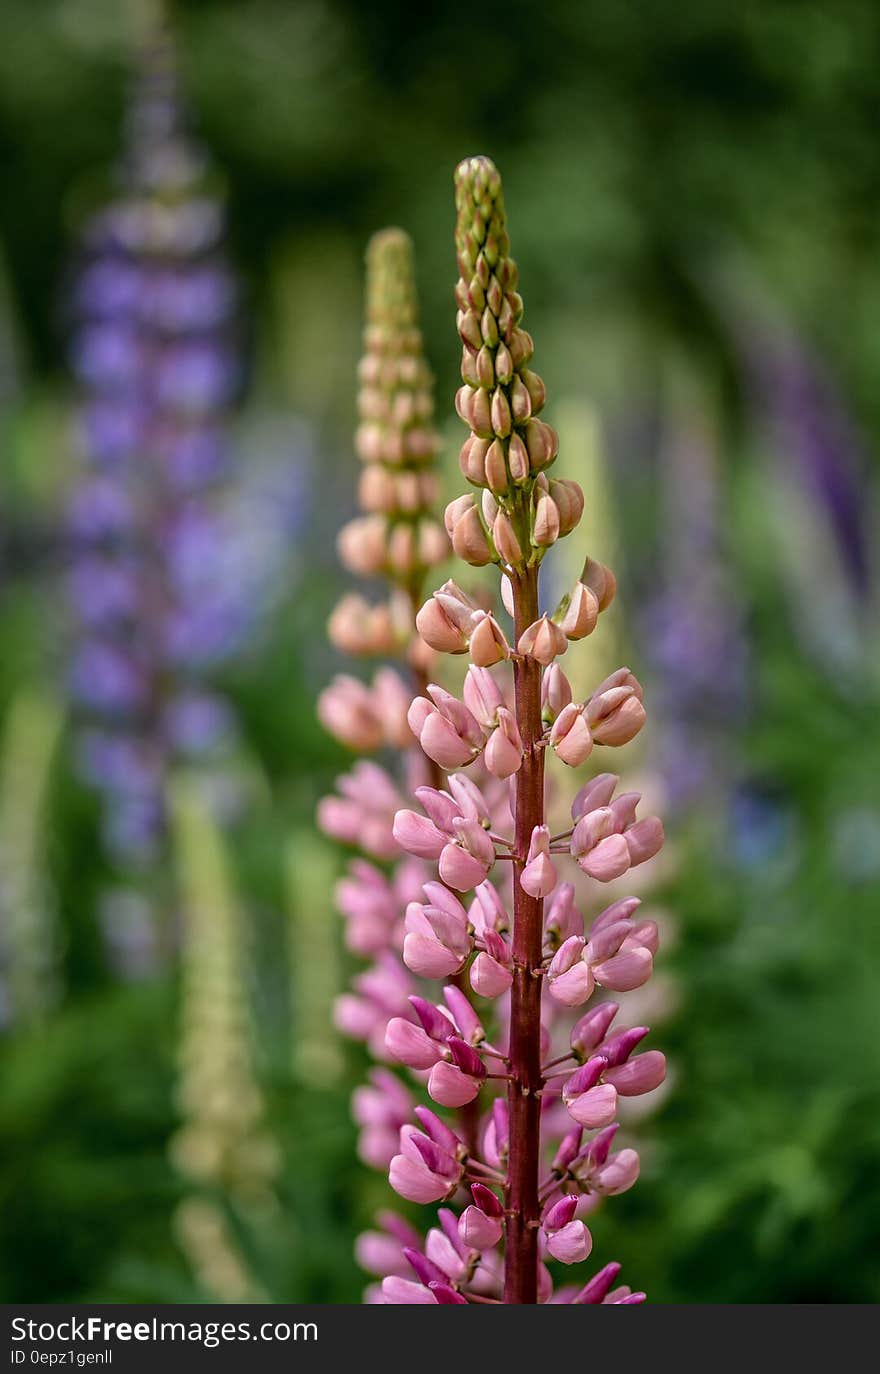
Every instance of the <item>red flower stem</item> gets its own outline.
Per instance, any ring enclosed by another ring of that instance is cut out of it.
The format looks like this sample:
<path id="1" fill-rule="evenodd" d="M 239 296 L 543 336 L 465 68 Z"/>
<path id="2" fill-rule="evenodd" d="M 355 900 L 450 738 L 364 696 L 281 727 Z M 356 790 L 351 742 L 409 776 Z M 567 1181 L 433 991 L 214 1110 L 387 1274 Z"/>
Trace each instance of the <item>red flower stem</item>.
<path id="1" fill-rule="evenodd" d="M 540 1039 L 541 981 L 531 971 L 542 962 L 543 901 L 523 891 L 519 879 L 527 857 L 533 828 L 544 821 L 544 751 L 538 747 L 544 730 L 541 718 L 541 670 L 537 661 L 527 656 L 514 662 L 515 713 L 524 748 L 523 761 L 516 775 L 514 856 L 513 941 L 514 974 L 511 995 L 509 1114 L 509 1149 L 504 1301 L 508 1304 L 536 1304 L 537 1288 L 539 1203 L 541 1054 Z M 511 576 L 514 598 L 515 641 L 538 618 L 537 567 L 533 566 Z"/>

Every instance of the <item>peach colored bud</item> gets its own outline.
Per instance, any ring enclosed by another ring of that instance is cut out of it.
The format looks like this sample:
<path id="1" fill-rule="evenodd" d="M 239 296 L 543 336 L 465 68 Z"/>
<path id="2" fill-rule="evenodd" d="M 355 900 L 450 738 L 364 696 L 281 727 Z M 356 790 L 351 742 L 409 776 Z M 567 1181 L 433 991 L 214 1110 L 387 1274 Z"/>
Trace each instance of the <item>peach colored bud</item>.
<path id="1" fill-rule="evenodd" d="M 471 417 L 473 398 L 476 390 L 468 384 L 464 384 L 457 390 L 455 398 L 455 404 L 456 410 L 460 418 L 466 423 L 472 427 L 471 422 Z"/>
<path id="2" fill-rule="evenodd" d="M 516 566 L 522 562 L 522 550 L 509 517 L 504 512 L 499 510 L 494 520 L 492 528 L 493 540 L 498 551 L 504 561 L 511 566 Z"/>
<path id="3" fill-rule="evenodd" d="M 568 605 L 558 622 L 560 627 L 569 641 L 576 641 L 585 638 L 594 631 L 598 620 L 599 610 L 598 599 L 592 590 L 579 581 L 571 593 Z"/>
<path id="4" fill-rule="evenodd" d="M 513 587 L 510 579 L 506 574 L 502 574 L 500 582 L 500 587 L 502 603 L 505 609 L 512 618 L 515 613 Z"/>
<path id="5" fill-rule="evenodd" d="M 480 507 L 484 522 L 487 528 L 491 529 L 500 508 L 498 501 L 491 491 L 484 490 L 480 499 Z"/>
<path id="6" fill-rule="evenodd" d="M 469 407 L 470 424 L 473 431 L 480 437 L 491 438 L 493 433 L 493 427 L 490 395 L 486 390 L 478 389 L 472 392 Z"/>
<path id="7" fill-rule="evenodd" d="M 541 493 L 538 497 L 535 509 L 533 533 L 533 543 L 538 547 L 550 547 L 559 538 L 560 528 L 559 512 L 552 498 L 547 493 Z"/>
<path id="8" fill-rule="evenodd" d="M 577 483 L 569 479 L 553 479 L 549 485 L 549 491 L 557 505 L 560 515 L 560 537 L 565 537 L 577 526 L 583 514 L 584 504 L 583 492 Z M 582 574 L 581 580 L 586 581 Z"/>
<path id="9" fill-rule="evenodd" d="M 544 406 L 546 399 L 546 392 L 544 384 L 540 376 L 536 373 L 528 369 L 522 369 L 519 375 L 522 383 L 529 395 L 532 415 L 537 415 Z"/>
<path id="10" fill-rule="evenodd" d="M 545 666 L 549 666 L 555 658 L 566 651 L 568 642 L 563 632 L 545 615 L 526 628 L 520 637 L 517 647 L 519 653 L 532 657 Z"/>
<path id="11" fill-rule="evenodd" d="M 512 425 L 511 411 L 507 396 L 503 388 L 497 387 L 491 396 L 490 415 L 492 428 L 497 437 L 506 438 L 510 433 Z"/>
<path id="12" fill-rule="evenodd" d="M 477 620 L 470 639 L 470 653 L 472 662 L 477 666 L 487 668 L 509 657 L 510 647 L 499 625 L 493 616 L 478 612 L 481 618 Z"/>
<path id="13" fill-rule="evenodd" d="M 495 356 L 495 372 L 498 382 L 507 386 L 514 374 L 513 360 L 506 344 L 500 343 Z"/>
<path id="14" fill-rule="evenodd" d="M 507 341 L 515 369 L 520 369 L 530 360 L 534 352 L 533 340 L 528 332 L 520 327 L 513 330 Z"/>
<path id="15" fill-rule="evenodd" d="M 492 352 L 485 344 L 477 353 L 475 368 L 478 385 L 482 388 L 488 390 L 494 387 L 495 381 L 495 371 Z"/>
<path id="16" fill-rule="evenodd" d="M 460 367 L 460 371 L 463 382 L 475 389 L 479 387 L 479 380 L 477 372 L 476 359 L 476 354 L 466 346 L 462 352 Z"/>
<path id="17" fill-rule="evenodd" d="M 478 350 L 483 343 L 480 327 L 479 315 L 473 310 L 458 313 L 457 328 L 462 341 L 474 350 Z"/>
<path id="18" fill-rule="evenodd" d="M 438 600 L 454 624 L 465 634 L 470 634 L 478 608 L 474 601 L 454 580 L 450 579 L 434 592 L 434 597 Z"/>
<path id="19" fill-rule="evenodd" d="M 360 574 L 369 575 L 376 573 L 385 565 L 388 554 L 387 522 L 382 515 L 367 515 L 348 522 L 340 531 L 337 537 L 337 548 L 341 561 L 352 571 Z"/>
<path id="20" fill-rule="evenodd" d="M 510 386 L 510 407 L 514 422 L 518 424 L 523 424 L 530 418 L 532 412 L 530 395 L 521 378 L 518 374 L 513 380 Z"/>
<path id="21" fill-rule="evenodd" d="M 530 465 L 532 472 L 538 472 L 553 464 L 558 452 L 558 438 L 554 429 L 543 421 L 536 419 L 530 419 L 525 426 L 524 438 L 529 455 Z"/>
<path id="22" fill-rule="evenodd" d="M 529 479 L 530 471 L 528 451 L 522 437 L 515 431 L 511 436 L 508 449 L 508 461 L 512 480 L 518 485 L 522 485 Z"/>
<path id="23" fill-rule="evenodd" d="M 478 511 L 472 503 L 455 522 L 451 535 L 453 548 L 457 556 L 472 566 L 484 566 L 493 560 L 493 553 L 488 540 Z"/>
<path id="24" fill-rule="evenodd" d="M 462 691 L 464 703 L 483 728 L 490 730 L 497 724 L 497 712 L 504 703 L 504 699 L 500 689 L 488 669 L 473 666 L 468 669 Z"/>
<path id="25" fill-rule="evenodd" d="M 477 486 L 484 486 L 486 481 L 485 466 L 486 453 L 489 447 L 489 442 L 471 433 L 462 446 L 459 457 L 459 465 L 462 473 L 468 481 Z"/>
<path id="26" fill-rule="evenodd" d="M 570 702 L 562 710 L 556 719 L 550 734 L 550 744 L 562 761 L 569 766 L 580 766 L 589 756 L 592 751 L 593 741 L 589 725 L 584 715 L 582 707 Z"/>
<path id="27" fill-rule="evenodd" d="M 484 468 L 485 481 L 492 492 L 503 496 L 508 490 L 510 485 L 503 444 L 497 437 L 487 449 Z"/>
<path id="28" fill-rule="evenodd" d="M 449 616 L 441 601 L 435 595 L 428 599 L 420 609 L 416 617 L 416 628 L 424 641 L 439 652 L 456 654 L 467 652 L 468 638 Z"/>
<path id="29" fill-rule="evenodd" d="M 613 573 L 606 566 L 591 558 L 587 558 L 580 580 L 593 591 L 597 598 L 600 612 L 605 610 L 611 603 L 616 593 L 616 580 Z"/>
<path id="30" fill-rule="evenodd" d="M 506 707 L 500 706 L 497 712 L 497 726 L 490 736 L 484 750 L 484 761 L 487 768 L 493 775 L 501 779 L 509 777 L 519 769 L 522 760 L 523 748 L 521 737 L 514 717 Z"/>
<path id="31" fill-rule="evenodd" d="M 520 885 L 525 892 L 536 898 L 544 898 L 551 894 L 557 883 L 557 874 L 549 853 L 550 833 L 548 826 L 537 826 L 533 829 L 526 863 L 520 876 Z"/>
<path id="32" fill-rule="evenodd" d="M 587 706 L 588 717 L 596 743 L 611 746 L 620 746 L 626 744 L 638 734 L 646 718 L 645 706 L 628 686 L 611 689 L 591 699 Z"/>
<path id="33" fill-rule="evenodd" d="M 444 522 L 447 533 L 451 540 L 455 524 L 466 512 L 474 507 L 474 496 L 466 493 L 450 502 L 445 509 Z"/>
<path id="34" fill-rule="evenodd" d="M 572 700 L 572 690 L 571 685 L 561 668 L 555 662 L 543 673 L 541 694 L 542 704 L 542 718 L 551 725 L 560 713 Z"/>
<path id="35" fill-rule="evenodd" d="M 432 711 L 422 724 L 418 734 L 419 741 L 424 752 L 444 769 L 460 768 L 472 761 L 478 750 L 459 734 L 452 722 L 438 711 Z M 410 723 L 412 726 L 413 718 L 411 713 Z"/>

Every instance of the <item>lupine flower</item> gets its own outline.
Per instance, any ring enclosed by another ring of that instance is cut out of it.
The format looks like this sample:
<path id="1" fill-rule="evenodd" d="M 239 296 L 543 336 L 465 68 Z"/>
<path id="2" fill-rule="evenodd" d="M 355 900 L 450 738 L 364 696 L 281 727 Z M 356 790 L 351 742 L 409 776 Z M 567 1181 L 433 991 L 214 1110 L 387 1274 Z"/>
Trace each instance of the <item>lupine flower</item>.
<path id="1" fill-rule="evenodd" d="M 172 795 L 175 848 L 183 898 L 183 1011 L 178 1099 L 183 1121 L 171 1144 L 171 1157 L 194 1193 L 179 1207 L 174 1224 L 192 1266 L 205 1286 L 226 1301 L 265 1300 L 216 1197 L 198 1195 L 198 1190 L 218 1194 L 243 1215 L 259 1226 L 266 1209 L 274 1206 L 274 1182 L 280 1162 L 277 1146 L 265 1127 L 262 1095 L 255 1077 L 242 964 L 243 922 L 230 883 L 222 837 L 194 783 L 178 781 Z"/>
<path id="2" fill-rule="evenodd" d="M 57 943 L 52 895 L 46 879 L 44 810 L 56 749 L 62 726 L 62 714 L 56 702 L 31 689 L 22 689 L 11 702 L 0 743 L 0 1030 L 13 1023 L 22 1026 L 38 1023 L 56 1002 L 59 990 Z"/>
<path id="3" fill-rule="evenodd" d="M 495 565 L 500 573 L 500 607 L 480 603 L 455 580 L 448 580 L 424 601 L 415 618 L 424 649 L 410 656 L 423 674 L 407 720 L 429 763 L 428 781 L 407 779 L 413 802 L 403 800 L 392 822 L 392 840 L 423 869 L 420 894 L 408 897 L 403 918 L 402 964 L 418 983 L 387 1017 L 381 1051 L 412 1074 L 414 1090 L 450 1113 L 448 1121 L 417 1105 L 389 1165 L 390 1187 L 410 1202 L 441 1205 L 423 1243 L 401 1243 L 393 1229 L 362 1242 L 367 1269 L 384 1259 L 387 1275 L 367 1300 L 411 1304 L 497 1302 L 636 1303 L 645 1297 L 614 1285 L 620 1267 L 609 1264 L 590 1280 L 554 1290 L 550 1266 L 580 1264 L 593 1247 L 583 1213 L 636 1182 L 639 1156 L 629 1147 L 612 1153 L 619 1098 L 651 1092 L 666 1075 L 663 1055 L 642 1047 L 646 1026 L 613 1028 L 618 1004 L 594 999 L 597 988 L 625 992 L 649 978 L 658 944 L 656 923 L 637 919 L 638 899 L 619 898 L 586 922 L 563 870 L 572 861 L 593 881 L 608 882 L 654 856 L 664 840 L 658 818 L 637 818 L 638 793 L 615 794 L 618 777 L 605 772 L 584 780 L 573 802 L 570 828 L 557 835 L 547 814 L 544 768 L 555 754 L 567 767 L 580 768 L 596 749 L 626 746 L 646 720 L 642 687 L 627 667 L 614 672 L 580 703 L 557 660 L 595 630 L 617 587 L 612 572 L 589 557 L 576 584 L 551 614 L 539 615 L 537 585 L 545 551 L 575 530 L 583 514 L 583 494 L 574 482 L 549 477 L 558 447 L 554 430 L 542 419 L 545 385 L 531 367 L 533 342 L 524 329 L 497 170 L 487 158 L 471 158 L 456 173 L 457 324 L 462 344 L 462 383 L 455 406 L 470 430 L 459 455 L 462 474 L 476 490 L 451 501 L 444 520 L 455 554 L 470 566 Z M 365 746 L 380 735 L 365 694 L 345 686 L 350 718 L 341 722 Z M 438 683 L 433 654 L 470 655 L 461 695 Z M 371 526 L 359 528 L 360 562 L 389 569 Z M 401 991 L 407 975 L 390 974 L 385 975 Z M 332 714 L 344 699 L 339 691 L 325 712 Z M 377 451 L 370 420 L 368 451 Z"/>
<path id="4" fill-rule="evenodd" d="M 163 832 L 165 773 L 175 757 L 206 758 L 227 746 L 233 732 L 232 713 L 204 680 L 250 633 L 264 582 L 252 535 L 223 500 L 223 483 L 230 467 L 223 423 L 242 381 L 236 323 L 238 291 L 223 253 L 223 208 L 212 192 L 204 154 L 186 133 L 168 42 L 159 38 L 146 53 L 130 110 L 118 198 L 94 215 L 84 235 L 70 306 L 75 326 L 69 352 L 80 395 L 79 437 L 87 468 L 70 500 L 69 531 L 72 558 L 68 591 L 80 634 L 70 669 L 70 686 L 80 718 L 79 757 L 82 774 L 105 795 L 104 831 L 113 855 L 127 862 L 152 860 Z"/>
<path id="5" fill-rule="evenodd" d="M 748 657 L 743 608 L 728 574 L 720 520 L 723 498 L 718 460 L 709 437 L 693 425 L 683 431 L 670 433 L 661 447 L 663 486 L 661 497 L 658 545 L 651 558 L 650 587 L 640 621 L 646 645 L 654 703 L 663 726 L 652 743 L 654 761 L 672 805 L 682 809 L 719 792 L 719 781 L 733 782 L 732 761 L 719 749 L 720 723 L 745 719 L 748 707 Z"/>

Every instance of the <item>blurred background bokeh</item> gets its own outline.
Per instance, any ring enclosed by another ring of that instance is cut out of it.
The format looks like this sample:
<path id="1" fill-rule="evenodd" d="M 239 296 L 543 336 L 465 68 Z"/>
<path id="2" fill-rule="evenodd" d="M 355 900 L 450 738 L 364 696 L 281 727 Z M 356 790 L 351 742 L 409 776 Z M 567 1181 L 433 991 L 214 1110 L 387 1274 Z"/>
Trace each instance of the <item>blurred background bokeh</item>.
<path id="1" fill-rule="evenodd" d="M 332 536 L 354 507 L 354 375 L 360 344 L 363 248 L 375 228 L 399 222 L 413 234 L 451 496 L 457 491 L 451 170 L 466 153 L 488 152 L 501 167 L 525 306 L 566 467 L 589 491 L 583 539 L 620 574 L 614 646 L 646 682 L 654 710 L 634 761 L 666 816 L 670 850 L 652 899 L 670 914 L 653 1017 L 674 1066 L 671 1087 L 640 1129 L 643 1182 L 595 1220 L 596 1245 L 656 1302 L 854 1302 L 880 1299 L 880 734 L 878 730 L 876 490 L 880 427 L 880 175 L 876 123 L 880 10 L 868 0 L 619 4 L 571 0 L 416 6 L 396 0 L 177 0 L 170 19 L 180 78 L 137 70 L 151 7 L 112 0 L 5 0 L 0 64 L 0 838 L 0 1292 L 7 1301 L 181 1301 L 236 1296 L 275 1301 L 357 1302 L 364 1281 L 351 1254 L 354 1236 L 386 1198 L 385 1182 L 357 1161 L 347 1101 L 365 1060 L 332 1029 L 332 1003 L 350 968 L 331 898 L 344 859 L 314 828 L 315 804 L 347 757 L 316 725 L 314 697 L 338 663 L 323 626 L 342 586 Z M 172 474 L 157 503 L 129 462 L 145 425 Z M 143 276 L 138 253 L 151 235 L 168 235 L 162 280 Z M 132 350 L 149 337 L 148 385 L 131 390 Z M 158 558 L 172 602 L 157 605 L 149 563 Z"/>

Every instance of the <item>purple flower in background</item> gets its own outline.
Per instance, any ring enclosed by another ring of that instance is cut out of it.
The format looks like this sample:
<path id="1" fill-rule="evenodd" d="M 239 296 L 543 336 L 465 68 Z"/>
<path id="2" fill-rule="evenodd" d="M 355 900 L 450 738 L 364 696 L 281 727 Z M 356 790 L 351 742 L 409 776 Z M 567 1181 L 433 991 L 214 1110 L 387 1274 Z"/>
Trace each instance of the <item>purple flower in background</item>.
<path id="1" fill-rule="evenodd" d="M 865 463 L 862 442 L 830 376 L 796 339 L 783 337 L 768 343 L 762 368 L 756 370 L 761 402 L 767 411 L 785 449 L 791 454 L 810 493 L 823 510 L 832 530 L 840 561 L 854 596 L 862 602 L 868 595 L 871 581 L 868 522 L 864 485 Z"/>
<path id="2" fill-rule="evenodd" d="M 706 796 L 710 789 L 727 791 L 731 782 L 731 761 L 723 756 L 723 741 L 730 737 L 732 726 L 744 719 L 748 693 L 748 661 L 743 612 L 730 572 L 721 519 L 722 500 L 717 461 L 709 436 L 693 428 L 661 438 L 658 468 L 661 482 L 659 535 L 652 580 L 654 586 L 642 623 L 653 674 L 652 699 L 664 722 L 658 734 L 658 767 L 668 787 L 671 806 L 684 807 Z"/>
<path id="3" fill-rule="evenodd" d="M 105 796 L 105 837 L 115 857 L 128 861 L 150 861 L 162 836 L 164 776 L 175 756 L 200 757 L 216 752 L 235 733 L 231 710 L 198 678 L 241 646 L 253 623 L 258 577 L 246 575 L 241 524 L 230 496 L 225 422 L 241 382 L 235 281 L 222 251 L 223 209 L 212 192 L 204 156 L 186 132 L 169 44 L 156 40 L 144 55 L 130 105 L 117 197 L 93 216 L 86 229 L 70 297 L 72 319 L 71 366 L 80 388 L 78 435 L 86 469 L 71 497 L 68 526 L 72 550 L 68 595 L 79 629 L 68 681 L 82 721 L 78 756 L 83 776 Z"/>

